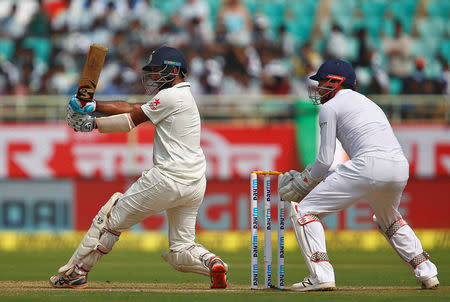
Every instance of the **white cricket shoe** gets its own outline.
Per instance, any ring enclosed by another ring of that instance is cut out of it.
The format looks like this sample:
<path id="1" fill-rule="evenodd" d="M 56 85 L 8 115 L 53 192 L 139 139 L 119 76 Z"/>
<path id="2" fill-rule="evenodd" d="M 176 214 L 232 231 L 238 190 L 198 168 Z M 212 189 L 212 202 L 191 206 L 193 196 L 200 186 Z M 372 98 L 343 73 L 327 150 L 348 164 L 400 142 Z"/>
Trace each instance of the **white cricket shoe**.
<path id="1" fill-rule="evenodd" d="M 311 277 L 309 276 L 305 277 L 303 281 L 298 283 L 296 283 L 291 286 L 291 290 L 296 291 L 331 291 L 335 289 L 336 288 L 335 283 L 336 282 L 325 282 L 321 283 L 317 282 L 313 282 Z"/>
<path id="2" fill-rule="evenodd" d="M 435 276 L 421 282 L 421 285 L 422 289 L 436 289 L 439 285 L 440 284 L 438 279 L 437 276 Z"/>

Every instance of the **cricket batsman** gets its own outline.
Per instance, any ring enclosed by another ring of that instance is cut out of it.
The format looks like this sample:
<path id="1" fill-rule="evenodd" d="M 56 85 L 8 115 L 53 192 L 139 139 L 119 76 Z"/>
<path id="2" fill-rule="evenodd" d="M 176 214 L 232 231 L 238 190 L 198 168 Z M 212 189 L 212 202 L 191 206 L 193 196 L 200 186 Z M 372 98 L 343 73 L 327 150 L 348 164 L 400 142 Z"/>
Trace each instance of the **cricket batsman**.
<path id="1" fill-rule="evenodd" d="M 280 196 L 286 201 L 291 201 L 291 219 L 297 240 L 310 273 L 303 281 L 292 285 L 293 291 L 333 290 L 335 286 L 335 275 L 327 253 L 324 229 L 321 220 L 328 215 L 335 213 L 348 207 L 362 199 L 367 201 L 374 213 L 373 219 L 378 228 L 401 258 L 406 262 L 423 289 L 433 289 L 439 285 L 437 268 L 430 260 L 429 254 L 423 249 L 420 241 L 411 228 L 402 217 L 398 210 L 401 197 L 409 176 L 409 165 L 396 138 L 387 118 L 381 109 L 372 101 L 363 95 L 355 91 L 356 75 L 350 64 L 337 58 L 325 62 L 310 79 L 318 81 L 318 87 L 310 87 L 309 96 L 314 105 L 322 104 L 319 111 L 320 147 L 314 163 L 301 172 L 293 170 L 284 174 L 280 181 Z M 335 156 L 336 138 L 340 141 L 350 160 L 338 166 L 333 173 L 327 174 Z"/>
<path id="2" fill-rule="evenodd" d="M 151 98 L 146 104 L 133 104 L 122 101 L 95 102 L 83 107 L 75 96 L 69 101 L 67 119 L 68 125 L 76 131 L 89 132 L 96 130 L 102 133 L 128 132 L 142 123 L 149 121 L 155 125 L 154 137 L 153 158 L 154 165 L 151 169 L 143 171 L 142 176 L 124 193 L 115 193 L 99 210 L 85 236 L 67 264 L 59 268 L 58 275 L 50 277 L 50 284 L 56 288 L 88 288 L 87 277 L 89 272 L 104 254 L 108 254 L 119 239 L 121 233 L 150 216 L 165 211 L 168 217 L 169 231 L 169 251 L 161 256 L 176 269 L 182 272 L 190 272 L 209 276 L 211 280 L 211 288 L 226 288 L 228 266 L 217 256 L 195 241 L 195 228 L 197 212 L 203 200 L 206 187 L 206 160 L 200 144 L 201 123 L 198 108 L 190 90 L 190 83 L 183 81 L 188 70 L 185 56 L 175 48 L 163 46 L 153 51 L 143 69 L 143 84 Z M 95 117 L 90 114 L 95 111 L 107 117 Z"/>

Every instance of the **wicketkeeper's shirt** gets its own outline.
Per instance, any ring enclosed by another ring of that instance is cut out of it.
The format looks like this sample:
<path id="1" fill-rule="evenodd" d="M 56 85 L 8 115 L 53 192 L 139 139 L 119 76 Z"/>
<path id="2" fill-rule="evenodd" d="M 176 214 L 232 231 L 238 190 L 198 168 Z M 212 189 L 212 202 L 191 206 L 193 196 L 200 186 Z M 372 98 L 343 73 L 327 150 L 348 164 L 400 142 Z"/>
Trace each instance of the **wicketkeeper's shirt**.
<path id="1" fill-rule="evenodd" d="M 370 156 L 393 160 L 406 160 L 399 143 L 387 118 L 381 108 L 372 101 L 363 95 L 355 91 L 348 89 L 344 89 L 337 92 L 334 97 L 321 106 L 319 113 L 319 121 L 321 141 L 319 151 L 311 171 L 312 178 L 320 179 L 325 176 L 333 161 L 336 147 L 336 137 L 341 143 L 343 148 L 350 159 L 360 156 Z"/>
<path id="2" fill-rule="evenodd" d="M 202 149 L 200 145 L 201 123 L 199 112 L 195 101 L 190 90 L 190 84 L 187 82 L 182 82 L 170 88 L 164 89 L 159 92 L 148 102 L 141 107 L 144 112 L 155 126 L 153 157 L 154 166 L 158 168 L 163 174 L 178 182 L 185 184 L 191 184 L 203 177 L 206 171 L 206 160 Z"/>

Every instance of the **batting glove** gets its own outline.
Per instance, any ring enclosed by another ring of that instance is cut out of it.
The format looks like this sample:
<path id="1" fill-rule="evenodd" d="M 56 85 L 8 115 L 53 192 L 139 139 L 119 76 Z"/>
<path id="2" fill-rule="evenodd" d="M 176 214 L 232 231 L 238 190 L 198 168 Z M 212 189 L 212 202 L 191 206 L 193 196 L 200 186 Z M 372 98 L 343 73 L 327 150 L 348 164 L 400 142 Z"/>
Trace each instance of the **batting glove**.
<path id="1" fill-rule="evenodd" d="M 68 106 L 67 111 L 66 120 L 69 126 L 76 131 L 85 132 L 91 132 L 92 130 L 96 128 L 96 126 L 95 117 L 85 114 L 81 114 L 77 112 L 74 111 L 71 106 Z"/>
<path id="2" fill-rule="evenodd" d="M 96 102 L 95 100 L 91 102 L 83 102 L 79 100 L 76 96 L 77 95 L 73 95 L 70 100 L 69 103 L 69 105 L 72 109 L 74 111 L 81 114 L 86 114 L 94 112 L 96 108 Z"/>

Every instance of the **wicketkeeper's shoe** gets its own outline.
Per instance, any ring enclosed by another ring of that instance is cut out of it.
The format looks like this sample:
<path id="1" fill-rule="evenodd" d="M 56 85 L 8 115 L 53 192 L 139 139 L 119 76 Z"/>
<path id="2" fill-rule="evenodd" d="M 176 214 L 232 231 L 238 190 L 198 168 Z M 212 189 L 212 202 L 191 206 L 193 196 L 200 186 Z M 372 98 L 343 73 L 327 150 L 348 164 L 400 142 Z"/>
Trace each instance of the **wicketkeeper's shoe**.
<path id="1" fill-rule="evenodd" d="M 55 275 L 51 277 L 50 276 L 49 283 L 55 288 L 65 288 L 86 289 L 88 286 L 87 279 L 87 275 L 79 274 L 77 272 L 73 271 L 71 274 L 67 275 L 63 274 L 64 275 Z"/>
<path id="2" fill-rule="evenodd" d="M 336 288 L 335 283 L 336 282 L 325 282 L 321 283 L 317 282 L 313 282 L 311 277 L 309 276 L 308 276 L 301 282 L 293 284 L 291 288 L 291 290 L 296 291 L 331 291 L 335 289 Z"/>
<path id="3" fill-rule="evenodd" d="M 227 271 L 228 267 L 227 266 L 218 256 L 214 256 L 210 261 L 209 267 L 210 271 L 211 283 L 211 288 L 226 288 L 227 286 Z"/>
<path id="4" fill-rule="evenodd" d="M 440 284 L 438 279 L 437 276 L 435 276 L 421 282 L 421 285 L 422 289 L 436 289 L 439 285 Z"/>

